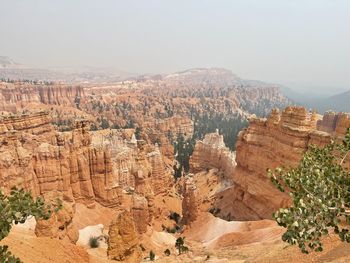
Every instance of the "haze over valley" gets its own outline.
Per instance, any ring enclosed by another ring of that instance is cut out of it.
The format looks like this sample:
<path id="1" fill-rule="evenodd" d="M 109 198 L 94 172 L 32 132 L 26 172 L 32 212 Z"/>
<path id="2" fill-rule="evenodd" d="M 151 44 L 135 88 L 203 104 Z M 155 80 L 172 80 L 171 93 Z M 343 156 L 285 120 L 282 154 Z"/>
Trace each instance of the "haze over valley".
<path id="1" fill-rule="evenodd" d="M 350 3 L 344 0 L 282 1 L 278 0 L 160 1 L 79 0 L 75 1 L 4 1 L 0 2 L 3 10 L 0 22 L 0 262 L 48 263 L 179 262 L 257 262 L 350 262 L 350 110 L 349 45 Z"/>

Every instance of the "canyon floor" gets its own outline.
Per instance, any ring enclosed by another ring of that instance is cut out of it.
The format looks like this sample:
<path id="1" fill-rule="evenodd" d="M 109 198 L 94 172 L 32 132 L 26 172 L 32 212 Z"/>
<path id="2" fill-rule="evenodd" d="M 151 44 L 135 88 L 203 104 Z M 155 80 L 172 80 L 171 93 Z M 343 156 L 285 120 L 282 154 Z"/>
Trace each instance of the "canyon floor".
<path id="1" fill-rule="evenodd" d="M 203 246 L 203 242 L 192 240 L 191 235 L 187 236 L 190 252 L 177 256 L 172 255 L 168 257 L 164 256 L 156 258 L 156 262 L 231 262 L 235 263 L 254 262 L 259 263 L 282 262 L 349 262 L 350 258 L 350 245 L 339 241 L 337 237 L 331 236 L 324 238 L 324 252 L 320 253 L 315 252 L 308 255 L 302 254 L 297 247 L 287 245 L 281 241 L 279 236 L 276 232 L 274 222 L 269 222 L 270 227 L 264 228 L 264 235 L 270 235 L 270 241 L 260 241 L 249 243 L 252 241 L 261 239 L 261 233 L 253 229 L 241 232 L 238 230 L 233 233 L 230 239 L 226 239 L 222 247 L 210 248 Z M 110 260 L 106 257 L 106 249 L 101 248 L 93 249 L 89 249 L 68 243 L 55 239 L 43 237 L 36 237 L 32 231 L 16 228 L 11 233 L 1 244 L 9 245 L 10 249 L 15 255 L 20 257 L 23 262 L 43 263 L 50 262 L 58 263 L 63 262 L 72 262 L 111 263 L 116 261 Z M 205 227 L 211 227 L 211 231 L 222 231 L 223 226 L 210 222 Z M 165 243 L 170 239 L 170 243 L 174 243 L 174 239 L 167 236 L 168 234 L 160 238 Z M 195 226 L 188 231 L 195 233 L 201 232 L 203 227 L 196 228 Z M 141 262 L 149 262 L 148 259 Z M 196 225 L 202 222 L 195 222 Z M 198 240 L 198 236 L 194 239 Z M 244 243 L 240 245 L 236 243 Z"/>

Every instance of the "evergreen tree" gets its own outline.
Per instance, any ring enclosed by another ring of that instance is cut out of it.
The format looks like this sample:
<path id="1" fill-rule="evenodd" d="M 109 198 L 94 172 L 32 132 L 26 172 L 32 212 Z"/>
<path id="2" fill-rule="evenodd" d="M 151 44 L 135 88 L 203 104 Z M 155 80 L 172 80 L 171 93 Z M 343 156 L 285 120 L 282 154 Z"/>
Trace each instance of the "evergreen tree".
<path id="1" fill-rule="evenodd" d="M 101 124 L 101 128 L 104 129 L 108 129 L 110 127 L 109 124 L 108 120 L 104 119 L 102 119 Z"/>
<path id="2" fill-rule="evenodd" d="M 135 132 L 135 136 L 137 140 L 140 140 L 141 138 L 142 128 L 138 127 L 136 127 Z"/>

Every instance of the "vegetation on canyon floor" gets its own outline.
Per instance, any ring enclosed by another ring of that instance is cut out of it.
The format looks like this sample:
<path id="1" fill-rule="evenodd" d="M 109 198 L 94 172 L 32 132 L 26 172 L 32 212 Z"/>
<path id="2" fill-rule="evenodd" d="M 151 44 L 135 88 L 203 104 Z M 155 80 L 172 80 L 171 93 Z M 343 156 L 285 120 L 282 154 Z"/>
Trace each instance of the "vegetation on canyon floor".
<path id="1" fill-rule="evenodd" d="M 12 224 L 24 223 L 29 217 L 33 216 L 37 219 L 42 219 L 46 220 L 49 219 L 53 211 L 57 213 L 61 206 L 60 200 L 54 209 L 51 205 L 46 204 L 43 198 L 39 197 L 35 199 L 32 196 L 30 192 L 27 192 L 22 189 L 19 190 L 15 188 L 13 188 L 8 196 L 4 194 L 0 191 L 0 240 L 1 240 L 8 236 L 12 227 Z M 12 255 L 7 246 L 0 246 L 0 262 L 9 263 L 21 263 L 20 259 Z"/>
<path id="2" fill-rule="evenodd" d="M 177 134 L 175 141 L 170 134 L 168 138 L 173 141 L 175 158 L 178 163 L 174 168 L 174 174 L 175 178 L 181 177 L 184 172 L 187 173 L 190 168 L 189 162 L 195 146 L 196 140 L 202 140 L 206 134 L 215 132 L 217 130 L 223 135 L 224 141 L 230 150 L 234 151 L 238 133 L 248 125 L 248 122 L 245 117 L 238 114 L 233 114 L 228 117 L 221 113 L 217 113 L 212 111 L 209 111 L 204 114 L 192 113 L 192 119 L 194 123 L 194 131 L 192 137 L 187 138 L 181 133 Z"/>
<path id="3" fill-rule="evenodd" d="M 298 167 L 291 169 L 278 168 L 273 171 L 269 171 L 272 182 L 277 186 L 279 190 L 289 192 L 294 204 L 289 208 L 281 208 L 272 215 L 279 225 L 284 227 L 288 230 L 282 235 L 282 240 L 293 245 L 297 243 L 302 252 L 307 253 L 311 250 L 318 251 L 322 251 L 322 236 L 328 235 L 331 230 L 338 235 L 342 241 L 350 242 L 350 172 L 344 165 L 350 151 L 350 129 L 348 129 L 345 138 L 341 143 L 333 141 L 323 148 L 312 146 L 304 155 Z"/>
<path id="4" fill-rule="evenodd" d="M 165 257 L 166 256 L 170 256 L 171 254 L 170 250 L 168 249 L 167 248 L 164 252 Z"/>
<path id="5" fill-rule="evenodd" d="M 89 244 L 90 248 L 98 248 L 100 244 L 99 241 L 99 237 L 93 236 L 92 235 L 89 239 Z"/>
<path id="6" fill-rule="evenodd" d="M 178 250 L 179 255 L 183 253 L 186 253 L 188 251 L 188 247 L 186 246 L 185 245 L 185 237 L 180 237 L 176 239 L 175 246 Z"/>
<path id="7" fill-rule="evenodd" d="M 155 253 L 151 250 L 149 255 L 150 261 L 154 261 L 155 259 Z"/>

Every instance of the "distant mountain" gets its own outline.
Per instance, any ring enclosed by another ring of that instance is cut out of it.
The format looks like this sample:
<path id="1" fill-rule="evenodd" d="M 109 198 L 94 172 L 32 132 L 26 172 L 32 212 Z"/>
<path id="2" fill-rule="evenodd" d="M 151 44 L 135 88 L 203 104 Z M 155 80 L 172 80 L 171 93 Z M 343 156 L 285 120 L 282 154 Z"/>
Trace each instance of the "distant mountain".
<path id="1" fill-rule="evenodd" d="M 337 111 L 350 112 L 350 91 L 346 91 L 346 92 L 341 93 L 330 97 L 319 102 L 318 103 L 320 111 L 324 111 L 331 110 Z"/>
<path id="2" fill-rule="evenodd" d="M 221 86 L 225 87 L 235 85 L 240 85 L 242 81 L 238 76 L 234 74 L 229 70 L 221 68 L 194 68 L 179 72 L 168 74 L 163 76 L 164 81 L 171 83 L 176 82 L 180 84 L 182 83 L 187 85 L 200 86 L 206 85 L 209 86 L 211 85 L 216 86 Z"/>
<path id="3" fill-rule="evenodd" d="M 10 58 L 6 56 L 0 56 L 0 69 L 3 68 L 17 68 L 21 66 L 19 63 L 17 63 Z"/>
<path id="4" fill-rule="evenodd" d="M 10 58 L 5 56 L 0 56 L 0 78 L 15 80 L 34 80 L 49 81 L 69 83 L 80 83 L 93 84 L 112 83 L 126 79 L 136 75 L 111 68 L 98 68 L 94 67 L 72 68 L 40 68 L 23 65 L 16 62 Z"/>
<path id="5" fill-rule="evenodd" d="M 296 104 L 301 105 L 310 109 L 316 109 L 319 113 L 323 113 L 329 110 L 338 111 L 350 112 L 350 91 L 343 92 L 332 96 L 328 96 L 314 93 L 301 93 L 297 92 L 292 89 L 285 87 L 281 87 L 281 90 L 284 95 L 290 99 Z"/>
<path id="6" fill-rule="evenodd" d="M 159 75 L 150 75 L 140 76 L 134 79 L 134 81 L 145 88 L 144 92 L 148 95 L 169 97 L 174 98 L 209 98 L 220 101 L 219 106 L 225 108 L 230 100 L 239 109 L 260 116 L 267 116 L 273 108 L 283 108 L 293 103 L 281 93 L 279 85 L 266 83 L 261 81 L 251 80 L 246 80 L 239 77 L 229 70 L 222 68 L 195 68 L 169 74 Z M 225 98 L 229 100 L 222 102 Z"/>
<path id="7" fill-rule="evenodd" d="M 282 93 L 287 97 L 293 101 L 294 103 L 302 105 L 306 107 L 313 107 L 317 104 L 316 102 L 320 101 L 327 98 L 327 96 L 323 96 L 318 94 L 310 93 L 302 93 L 294 90 L 288 87 L 282 86 L 280 88 Z"/>

